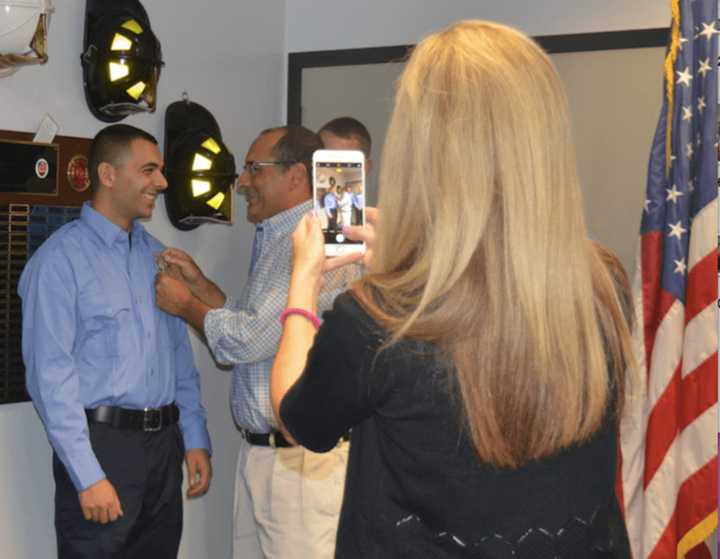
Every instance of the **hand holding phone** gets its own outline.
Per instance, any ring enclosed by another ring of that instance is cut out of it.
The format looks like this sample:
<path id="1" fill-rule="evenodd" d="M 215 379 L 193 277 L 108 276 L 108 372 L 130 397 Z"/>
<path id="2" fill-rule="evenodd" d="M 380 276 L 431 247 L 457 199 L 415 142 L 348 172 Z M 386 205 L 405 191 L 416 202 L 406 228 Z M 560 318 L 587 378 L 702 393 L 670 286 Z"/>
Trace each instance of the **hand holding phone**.
<path id="1" fill-rule="evenodd" d="M 300 273 L 302 277 L 318 275 L 316 277 L 321 277 L 326 259 L 324 252 L 323 237 L 318 222 L 318 217 L 314 214 L 310 213 L 303 216 L 292 236 L 293 246 L 293 274 Z"/>
<path id="2" fill-rule="evenodd" d="M 362 151 L 352 150 L 317 150 L 313 155 L 313 197 L 323 232 L 326 256 L 335 256 L 365 251 L 365 244 L 361 241 L 352 240 L 345 237 L 342 230 L 343 226 L 362 226 L 365 221 L 365 159 Z"/>
<path id="3" fill-rule="evenodd" d="M 366 268 L 370 267 L 373 255 L 373 251 L 376 235 L 376 229 L 379 218 L 379 211 L 376 207 L 367 206 L 365 209 L 365 222 L 364 226 L 353 226 L 348 229 L 344 229 L 345 236 L 350 239 L 365 242 L 365 253 L 353 253 L 326 259 L 324 266 L 324 271 L 328 272 L 350 264 L 361 264 Z"/>

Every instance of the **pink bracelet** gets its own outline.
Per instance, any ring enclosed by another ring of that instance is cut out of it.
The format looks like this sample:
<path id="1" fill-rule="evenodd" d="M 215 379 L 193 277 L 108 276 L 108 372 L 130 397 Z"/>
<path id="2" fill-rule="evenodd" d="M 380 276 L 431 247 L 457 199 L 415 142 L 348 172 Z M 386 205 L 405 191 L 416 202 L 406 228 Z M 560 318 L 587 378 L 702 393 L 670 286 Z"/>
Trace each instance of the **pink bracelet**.
<path id="1" fill-rule="evenodd" d="M 279 318 L 280 322 L 284 325 L 286 318 L 290 315 L 299 315 L 304 317 L 312 323 L 316 330 L 320 328 L 320 320 L 317 315 L 305 309 L 294 307 L 287 307 L 281 314 Z"/>

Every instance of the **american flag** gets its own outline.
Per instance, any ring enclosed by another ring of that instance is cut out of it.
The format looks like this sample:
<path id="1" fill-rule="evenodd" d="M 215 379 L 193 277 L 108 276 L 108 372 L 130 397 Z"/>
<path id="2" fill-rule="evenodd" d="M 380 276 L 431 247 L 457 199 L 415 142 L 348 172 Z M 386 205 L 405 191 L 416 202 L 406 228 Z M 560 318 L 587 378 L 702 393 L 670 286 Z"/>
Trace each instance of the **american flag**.
<path id="1" fill-rule="evenodd" d="M 709 558 L 717 551 L 707 543 L 717 529 L 717 388 L 718 384 L 717 337 L 717 230 L 717 128 L 718 0 L 671 0 L 673 18 L 665 67 L 664 102 L 651 151 L 634 290 L 636 321 L 634 333 L 636 356 L 641 369 L 642 385 L 629 399 L 629 412 L 621 429 L 621 497 L 624 501 L 627 526 L 635 559 Z"/>

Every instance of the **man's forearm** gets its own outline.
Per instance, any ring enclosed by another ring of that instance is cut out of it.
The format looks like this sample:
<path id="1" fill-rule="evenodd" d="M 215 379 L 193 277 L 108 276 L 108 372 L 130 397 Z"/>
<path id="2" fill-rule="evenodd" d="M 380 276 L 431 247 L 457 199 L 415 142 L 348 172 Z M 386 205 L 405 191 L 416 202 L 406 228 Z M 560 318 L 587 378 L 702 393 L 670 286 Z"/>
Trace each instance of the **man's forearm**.
<path id="1" fill-rule="evenodd" d="M 209 279 L 206 278 L 196 286 L 190 286 L 193 294 L 203 303 L 212 309 L 215 308 L 222 308 L 224 305 L 226 300 L 226 296 L 218 286 Z"/>
<path id="2" fill-rule="evenodd" d="M 199 333 L 204 335 L 204 323 L 205 317 L 210 310 L 222 307 L 222 304 L 216 307 L 211 306 L 199 298 L 195 297 L 186 304 L 179 315 L 185 322 L 194 328 Z M 224 303 L 224 294 L 223 297 L 223 305 Z"/>

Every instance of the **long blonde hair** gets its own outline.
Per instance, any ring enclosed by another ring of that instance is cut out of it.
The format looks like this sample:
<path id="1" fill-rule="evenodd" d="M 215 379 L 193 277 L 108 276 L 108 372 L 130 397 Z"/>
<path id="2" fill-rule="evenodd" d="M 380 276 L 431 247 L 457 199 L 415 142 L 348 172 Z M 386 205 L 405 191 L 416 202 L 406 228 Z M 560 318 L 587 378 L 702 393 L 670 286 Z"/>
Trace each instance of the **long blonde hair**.
<path id="1" fill-rule="evenodd" d="M 629 335 L 606 253 L 601 253 L 587 238 L 565 94 L 557 72 L 544 52 L 532 41 L 513 28 L 486 22 L 465 20 L 425 39 L 415 48 L 400 79 L 382 158 L 379 207 L 382 215 L 371 273 L 355 287 L 356 296 L 369 312 L 392 333 L 391 344 L 406 336 L 434 342 L 453 359 L 466 421 L 479 458 L 494 464 L 514 467 L 590 437 L 598 429 L 614 393 L 622 405 L 623 370 L 630 357 Z"/>

